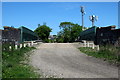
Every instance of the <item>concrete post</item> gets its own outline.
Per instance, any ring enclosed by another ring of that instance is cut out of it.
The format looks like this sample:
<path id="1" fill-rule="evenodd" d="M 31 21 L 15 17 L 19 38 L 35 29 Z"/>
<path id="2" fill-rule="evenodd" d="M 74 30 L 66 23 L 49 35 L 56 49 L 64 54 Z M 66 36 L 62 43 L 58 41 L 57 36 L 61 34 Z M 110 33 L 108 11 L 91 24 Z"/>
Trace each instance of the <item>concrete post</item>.
<path id="1" fill-rule="evenodd" d="M 84 41 L 84 47 L 86 47 L 86 41 Z"/>
<path id="2" fill-rule="evenodd" d="M 98 52 L 100 49 L 98 44 L 97 47 Z"/>
<path id="3" fill-rule="evenodd" d="M 94 42 L 92 48 L 93 50 L 95 47 Z"/>
<path id="4" fill-rule="evenodd" d="M 20 44 L 20 48 L 22 48 L 22 44 Z"/>
<path id="5" fill-rule="evenodd" d="M 87 47 L 89 47 L 89 42 L 87 42 Z"/>
<path id="6" fill-rule="evenodd" d="M 33 41 L 31 41 L 31 45 L 33 46 Z"/>
<path id="7" fill-rule="evenodd" d="M 17 50 L 18 49 L 18 45 L 15 45 L 15 49 Z"/>
<path id="8" fill-rule="evenodd" d="M 24 47 L 26 47 L 26 44 L 24 42 Z"/>
<path id="9" fill-rule="evenodd" d="M 9 50 L 13 49 L 11 48 L 13 47 L 9 46 Z"/>

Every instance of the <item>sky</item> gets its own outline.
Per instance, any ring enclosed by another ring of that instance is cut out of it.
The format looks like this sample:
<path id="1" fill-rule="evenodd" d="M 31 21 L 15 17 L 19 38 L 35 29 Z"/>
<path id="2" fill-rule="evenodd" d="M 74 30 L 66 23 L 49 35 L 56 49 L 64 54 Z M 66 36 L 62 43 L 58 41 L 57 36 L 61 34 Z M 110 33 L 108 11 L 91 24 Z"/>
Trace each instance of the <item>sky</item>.
<path id="1" fill-rule="evenodd" d="M 120 2 L 119 0 L 118 7 L 118 14 L 120 14 Z M 120 29 L 120 16 L 118 16 L 118 26 Z"/>
<path id="2" fill-rule="evenodd" d="M 80 6 L 84 6 L 86 14 L 84 16 L 84 26 L 87 27 L 91 27 L 92 25 L 91 20 L 90 22 L 89 17 L 90 15 L 94 15 L 98 16 L 98 21 L 95 22 L 95 26 L 100 27 L 105 27 L 110 25 L 114 25 L 118 26 L 118 2 L 2 2 L 2 26 L 13 26 L 16 28 L 21 27 L 19 26 L 24 26 L 32 30 L 34 30 L 38 27 L 38 23 L 39 24 L 43 25 L 44 22 L 46 22 L 46 25 L 53 29 L 52 30 L 51 35 L 58 34 L 56 33 L 60 31 L 59 24 L 62 22 L 72 22 L 76 24 L 82 25 L 82 19 L 80 10 Z"/>
<path id="3" fill-rule="evenodd" d="M 2 0 L 2 2 L 118 2 L 120 0 Z"/>

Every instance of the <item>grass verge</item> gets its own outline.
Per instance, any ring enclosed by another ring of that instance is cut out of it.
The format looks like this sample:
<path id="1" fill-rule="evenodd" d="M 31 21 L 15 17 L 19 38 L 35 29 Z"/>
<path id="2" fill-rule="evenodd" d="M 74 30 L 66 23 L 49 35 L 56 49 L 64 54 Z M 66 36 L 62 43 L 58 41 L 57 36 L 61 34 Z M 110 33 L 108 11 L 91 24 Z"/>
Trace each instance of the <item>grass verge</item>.
<path id="1" fill-rule="evenodd" d="M 89 47 L 80 47 L 79 50 L 84 53 L 88 55 L 88 56 L 92 56 L 97 58 L 101 58 L 110 62 L 113 63 L 119 64 L 120 62 L 120 48 L 111 46 L 109 45 L 105 46 L 101 46 L 99 51 L 96 50 L 98 49 L 93 49 Z"/>
<path id="2" fill-rule="evenodd" d="M 29 55 L 31 54 L 28 54 L 28 52 L 36 48 L 32 47 L 26 47 L 24 48 L 20 48 L 22 49 L 8 51 L 8 50 L 2 52 L 2 61 L 3 59 L 2 64 L 2 77 L 5 78 L 38 78 L 41 76 L 34 72 L 34 71 L 33 67 L 32 67 L 27 64 L 26 65 L 27 61 L 25 64 L 25 62 L 27 59 L 28 58 L 24 56 Z"/>

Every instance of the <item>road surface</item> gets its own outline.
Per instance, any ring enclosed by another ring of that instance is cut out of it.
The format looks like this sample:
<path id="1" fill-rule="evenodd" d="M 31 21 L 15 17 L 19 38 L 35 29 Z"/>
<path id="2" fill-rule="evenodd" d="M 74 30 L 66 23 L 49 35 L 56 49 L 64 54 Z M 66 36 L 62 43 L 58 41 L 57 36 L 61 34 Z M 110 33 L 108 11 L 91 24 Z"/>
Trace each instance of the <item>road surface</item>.
<path id="1" fill-rule="evenodd" d="M 37 47 L 37 48 L 30 57 L 30 64 L 37 69 L 37 72 L 41 74 L 45 77 L 51 77 L 49 76 L 60 78 L 118 78 L 118 68 L 114 66 L 110 65 L 106 62 L 96 58 L 90 57 L 82 53 L 71 43 L 42 43 L 42 44 Z"/>

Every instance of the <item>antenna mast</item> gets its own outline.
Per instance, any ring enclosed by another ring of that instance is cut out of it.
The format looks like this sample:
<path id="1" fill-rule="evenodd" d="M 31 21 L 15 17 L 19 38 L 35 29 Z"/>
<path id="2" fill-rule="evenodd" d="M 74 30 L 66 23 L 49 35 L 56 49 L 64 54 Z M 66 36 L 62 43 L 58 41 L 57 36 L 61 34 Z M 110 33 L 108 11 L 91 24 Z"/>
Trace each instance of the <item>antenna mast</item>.
<path id="1" fill-rule="evenodd" d="M 93 16 L 89 16 L 89 19 L 92 23 L 92 28 L 94 26 L 94 22 L 98 20 L 98 16 L 92 15 Z"/>
<path id="2" fill-rule="evenodd" d="M 84 8 L 85 7 L 81 6 L 81 10 L 82 16 L 82 30 L 84 30 L 84 14 L 85 16 Z"/>

